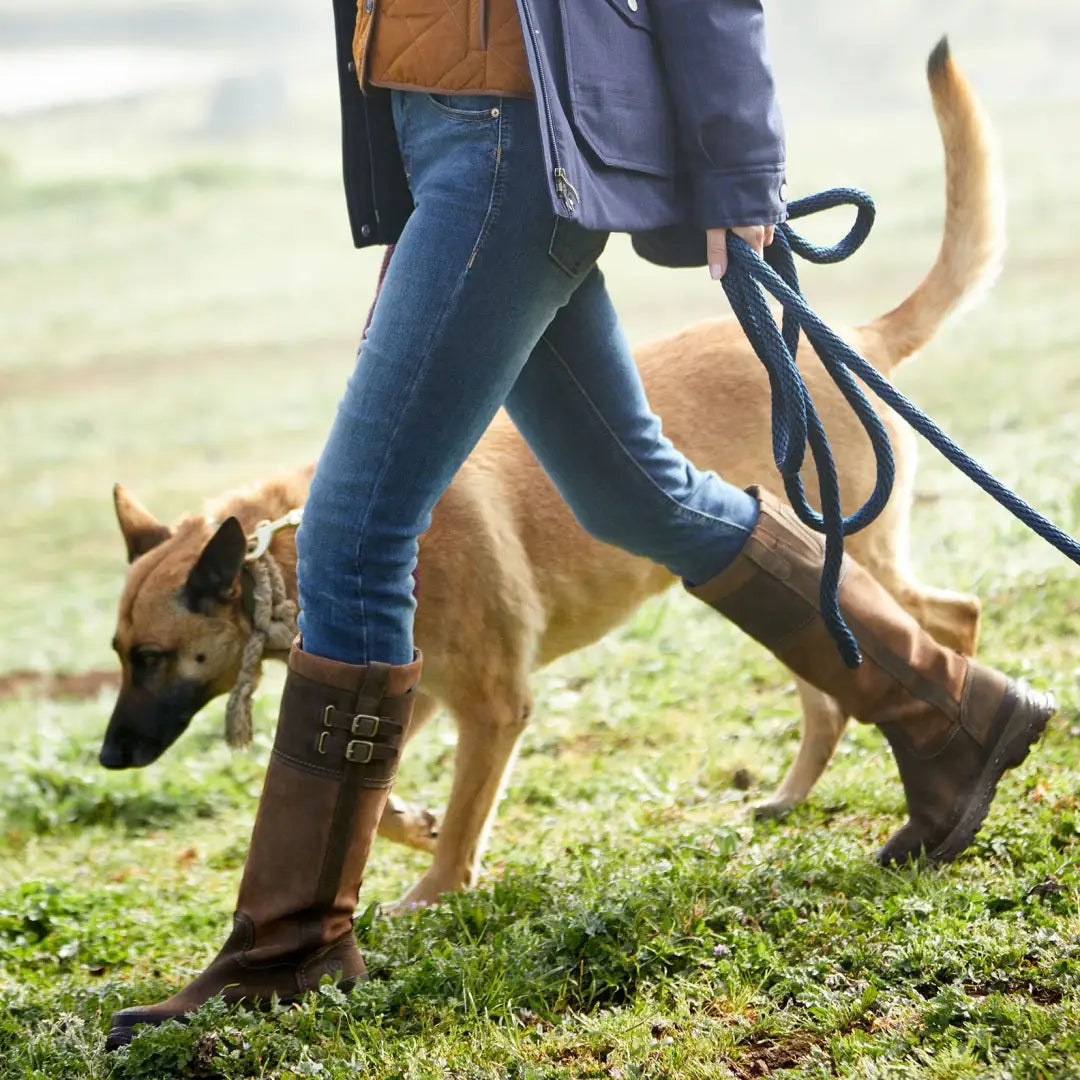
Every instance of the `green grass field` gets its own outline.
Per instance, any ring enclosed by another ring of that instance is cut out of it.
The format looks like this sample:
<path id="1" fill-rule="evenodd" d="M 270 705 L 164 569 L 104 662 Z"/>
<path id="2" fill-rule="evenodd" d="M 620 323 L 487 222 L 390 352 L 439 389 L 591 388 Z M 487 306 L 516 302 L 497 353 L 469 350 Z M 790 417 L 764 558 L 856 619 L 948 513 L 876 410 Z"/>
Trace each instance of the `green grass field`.
<path id="1" fill-rule="evenodd" d="M 106 774 L 94 760 L 112 701 L 0 700 L 0 1078 L 326 1077 L 455 1078 L 1054 1077 L 1080 1076 L 1080 735 L 1075 571 L 926 450 L 922 456 L 912 553 L 919 574 L 930 583 L 977 592 L 985 602 L 984 658 L 1056 691 L 1062 708 L 1032 759 L 1009 776 L 976 845 L 952 868 L 881 872 L 870 853 L 903 816 L 902 794 L 883 742 L 872 729 L 852 729 L 809 804 L 782 823 L 755 823 L 750 810 L 778 782 L 798 745 L 798 702 L 784 672 L 762 651 L 681 594 L 648 605 L 619 633 L 537 677 L 538 708 L 503 804 L 479 888 L 393 922 L 366 908 L 356 927 L 376 978 L 345 1000 L 335 991 L 266 1017 L 207 1009 L 189 1026 L 142 1034 L 127 1052 L 106 1058 L 102 1035 L 114 1008 L 165 994 L 203 967 L 224 937 L 271 738 L 281 672 L 271 671 L 257 699 L 258 738 L 250 755 L 224 748 L 220 706 L 210 706 L 165 760 L 140 773 Z M 204 104 L 195 93 L 0 122 L 0 597 L 1 671 L 109 668 L 113 613 L 125 566 L 109 489 L 120 478 L 164 518 L 198 506 L 205 496 L 315 456 L 347 373 L 372 290 L 378 256 L 349 249 L 337 170 L 335 123 L 324 97 L 300 95 L 274 133 L 223 147 L 197 134 Z M 987 304 L 944 333 L 897 381 L 984 461 L 1068 528 L 1080 530 L 1080 263 L 1080 161 L 1073 104 L 995 108 L 1008 188 L 1010 247 L 1005 273 Z M 927 106 L 791 129 L 793 195 L 844 181 L 873 191 L 881 218 L 867 249 L 849 265 L 804 275 L 811 302 L 831 320 L 862 320 L 897 302 L 916 282 L 937 251 L 942 201 L 941 149 Z M 604 265 L 633 340 L 656 336 L 721 309 L 720 291 L 702 275 L 650 269 L 616 242 Z M 447 795 L 454 732 L 441 720 L 409 749 L 397 790 L 436 807 Z M 361 905 L 395 899 L 425 866 L 423 856 L 377 844 Z"/>

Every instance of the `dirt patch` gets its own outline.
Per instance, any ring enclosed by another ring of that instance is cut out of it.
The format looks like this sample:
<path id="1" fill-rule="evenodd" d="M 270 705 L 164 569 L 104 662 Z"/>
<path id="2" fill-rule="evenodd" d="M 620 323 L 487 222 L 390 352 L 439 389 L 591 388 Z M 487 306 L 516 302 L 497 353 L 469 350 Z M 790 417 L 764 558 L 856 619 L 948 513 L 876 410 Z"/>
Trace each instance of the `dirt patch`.
<path id="1" fill-rule="evenodd" d="M 1025 996 L 1035 1003 L 1041 1005 L 1055 1005 L 1060 1003 L 1064 995 L 1059 988 L 1040 984 L 1030 980 L 1017 980 L 1015 981 L 987 982 L 969 982 L 964 984 L 964 990 L 969 996 L 979 998 L 995 994 Z"/>
<path id="2" fill-rule="evenodd" d="M 794 1035 L 783 1039 L 762 1039 L 745 1044 L 738 1060 L 730 1061 L 730 1067 L 739 1080 L 753 1080 L 770 1075 L 774 1070 L 790 1069 L 798 1066 L 822 1041 L 818 1036 Z"/>
<path id="3" fill-rule="evenodd" d="M 26 670 L 17 670 L 0 676 L 0 700 L 22 696 L 43 698 L 63 698 L 81 700 L 96 697 L 102 690 L 118 688 L 120 684 L 120 672 L 113 670 L 93 670 L 79 673 L 45 672 Z"/>

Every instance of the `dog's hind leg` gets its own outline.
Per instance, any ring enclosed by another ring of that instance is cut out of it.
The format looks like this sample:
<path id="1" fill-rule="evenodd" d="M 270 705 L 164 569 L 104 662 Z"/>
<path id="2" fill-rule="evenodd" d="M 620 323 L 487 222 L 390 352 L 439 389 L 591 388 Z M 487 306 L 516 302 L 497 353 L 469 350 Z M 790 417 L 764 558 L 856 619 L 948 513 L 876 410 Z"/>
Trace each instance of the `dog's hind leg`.
<path id="1" fill-rule="evenodd" d="M 762 818 L 773 818 L 782 816 L 798 804 L 804 801 L 828 764 L 849 720 L 843 713 L 835 699 L 823 693 L 801 679 L 796 679 L 803 710 L 802 740 L 795 760 L 778 789 L 769 800 L 755 807 L 755 816 Z"/>
<path id="2" fill-rule="evenodd" d="M 378 835 L 384 839 L 423 851 L 434 852 L 439 831 L 437 816 L 430 810 L 408 802 L 391 793 L 388 799 L 378 826 Z M 410 740 L 436 713 L 438 706 L 437 700 L 418 690 L 414 705 L 411 723 L 407 736 Z"/>
<path id="3" fill-rule="evenodd" d="M 967 656 L 974 656 L 977 649 L 980 628 L 981 602 L 976 596 L 926 586 L 904 580 L 896 590 L 890 589 L 896 599 L 920 624 L 938 642 Z"/>
<path id="4" fill-rule="evenodd" d="M 881 517 L 869 527 L 851 538 L 849 551 L 920 625 L 939 643 L 968 656 L 975 656 L 979 637 L 981 606 L 979 599 L 972 595 L 923 585 L 911 577 L 907 559 L 911 494 L 911 482 L 909 477 L 900 490 L 896 490 Z"/>
<path id="5" fill-rule="evenodd" d="M 483 700 L 473 698 L 468 709 L 450 706 L 458 722 L 459 733 L 452 790 L 439 834 L 432 865 L 402 899 L 384 909 L 390 914 L 401 914 L 416 906 L 436 903 L 442 894 L 463 889 L 474 884 L 498 799 L 507 777 L 531 708 L 531 701 L 523 679 L 521 693 L 494 694 Z"/>
<path id="6" fill-rule="evenodd" d="M 914 580 L 898 567 L 895 559 L 860 558 L 863 564 L 909 614 L 938 642 L 967 656 L 974 656 L 977 648 L 980 627 L 981 605 L 979 598 L 973 595 L 927 586 Z M 879 554 L 876 548 L 872 548 L 870 554 Z"/>

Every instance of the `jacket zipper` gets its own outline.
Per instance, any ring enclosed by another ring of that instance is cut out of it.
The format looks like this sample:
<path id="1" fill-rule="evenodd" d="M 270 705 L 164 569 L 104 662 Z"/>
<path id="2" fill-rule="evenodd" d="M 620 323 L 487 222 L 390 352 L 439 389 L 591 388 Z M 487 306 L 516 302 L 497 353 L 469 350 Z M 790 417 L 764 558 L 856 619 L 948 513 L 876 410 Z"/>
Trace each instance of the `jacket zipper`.
<path id="1" fill-rule="evenodd" d="M 528 0 L 518 0 L 525 22 L 525 35 L 532 53 L 537 74 L 537 92 L 540 98 L 546 120 L 551 155 L 554 166 L 553 176 L 556 194 L 571 217 L 575 213 L 580 197 L 571 183 L 565 170 L 562 166 L 555 135 L 554 125 L 547 88 L 546 78 L 536 42 L 535 25 Z"/>
<path id="2" fill-rule="evenodd" d="M 488 11 L 487 0 L 478 0 L 478 37 L 480 50 L 487 51 Z"/>
<path id="3" fill-rule="evenodd" d="M 369 61 L 372 29 L 374 22 L 374 0 L 364 0 L 363 9 L 368 18 L 367 25 L 364 31 L 364 35 L 361 68 L 355 72 L 362 91 L 366 96 L 366 73 Z"/>

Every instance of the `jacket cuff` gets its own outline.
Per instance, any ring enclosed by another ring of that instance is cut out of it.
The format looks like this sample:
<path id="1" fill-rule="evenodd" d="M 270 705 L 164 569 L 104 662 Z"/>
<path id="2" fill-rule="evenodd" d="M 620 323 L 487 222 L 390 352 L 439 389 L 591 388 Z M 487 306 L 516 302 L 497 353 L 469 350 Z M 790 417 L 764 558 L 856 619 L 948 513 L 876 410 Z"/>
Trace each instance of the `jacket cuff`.
<path id="1" fill-rule="evenodd" d="M 782 163 L 774 167 L 742 171 L 723 170 L 707 172 L 696 172 L 691 176 L 694 222 L 704 228 L 730 228 L 740 226 L 778 224 L 787 218 L 785 167 Z"/>

